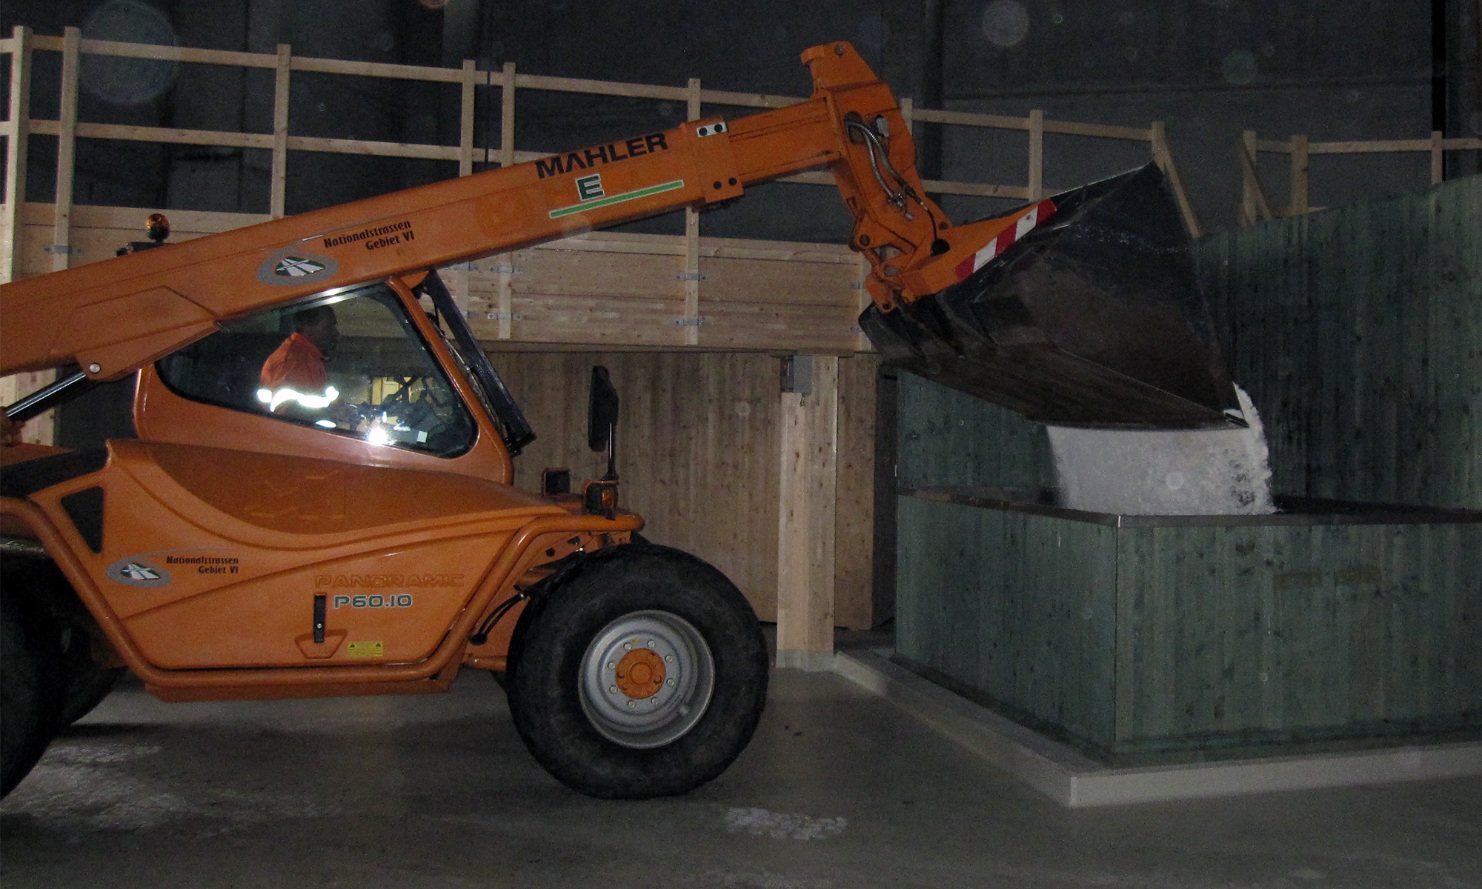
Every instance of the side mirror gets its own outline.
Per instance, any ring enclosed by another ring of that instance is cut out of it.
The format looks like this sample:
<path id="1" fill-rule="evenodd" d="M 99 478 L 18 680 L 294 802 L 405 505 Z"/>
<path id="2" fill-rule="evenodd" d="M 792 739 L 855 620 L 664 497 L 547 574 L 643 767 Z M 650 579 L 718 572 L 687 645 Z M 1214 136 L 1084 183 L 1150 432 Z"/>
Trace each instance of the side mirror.
<path id="1" fill-rule="evenodd" d="M 598 365 L 592 368 L 588 417 L 589 421 L 588 436 L 589 447 L 594 451 L 608 451 L 608 479 L 616 479 L 614 438 L 619 409 L 619 397 L 606 367 Z"/>

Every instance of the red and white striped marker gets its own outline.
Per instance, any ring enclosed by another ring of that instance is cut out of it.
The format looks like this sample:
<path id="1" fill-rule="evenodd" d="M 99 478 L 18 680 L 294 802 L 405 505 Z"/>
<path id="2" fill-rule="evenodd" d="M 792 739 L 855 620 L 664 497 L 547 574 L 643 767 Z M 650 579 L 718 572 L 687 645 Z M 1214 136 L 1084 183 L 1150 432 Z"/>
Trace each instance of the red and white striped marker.
<path id="1" fill-rule="evenodd" d="M 959 281 L 965 279 L 1001 254 L 1010 246 L 1042 222 L 1054 215 L 1057 209 L 1051 200 L 1045 199 L 1027 210 L 1017 221 L 1015 225 L 1007 228 L 974 254 L 958 264 L 955 271 Z"/>

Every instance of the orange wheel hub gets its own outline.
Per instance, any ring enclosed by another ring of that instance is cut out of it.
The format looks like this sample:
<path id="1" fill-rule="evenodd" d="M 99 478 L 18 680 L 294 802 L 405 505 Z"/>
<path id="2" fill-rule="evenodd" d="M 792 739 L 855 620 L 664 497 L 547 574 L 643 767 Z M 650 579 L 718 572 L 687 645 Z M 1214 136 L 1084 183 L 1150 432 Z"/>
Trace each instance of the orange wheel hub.
<path id="1" fill-rule="evenodd" d="M 663 686 L 666 676 L 665 662 L 653 651 L 645 648 L 631 650 L 621 658 L 616 667 L 615 675 L 617 687 L 631 699 L 646 699 L 657 693 Z"/>

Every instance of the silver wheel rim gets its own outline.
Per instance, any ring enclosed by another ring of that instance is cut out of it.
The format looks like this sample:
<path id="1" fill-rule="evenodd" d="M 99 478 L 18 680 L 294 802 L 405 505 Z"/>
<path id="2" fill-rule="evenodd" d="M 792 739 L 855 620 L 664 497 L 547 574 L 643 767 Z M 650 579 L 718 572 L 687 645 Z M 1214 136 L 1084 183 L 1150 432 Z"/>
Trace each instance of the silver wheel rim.
<path id="1" fill-rule="evenodd" d="M 704 715 L 714 691 L 714 658 L 702 635 L 692 624 L 672 613 L 650 610 L 629 613 L 608 624 L 587 647 L 580 666 L 579 695 L 582 708 L 593 727 L 607 739 L 628 748 L 649 749 L 672 743 L 690 731 Z"/>

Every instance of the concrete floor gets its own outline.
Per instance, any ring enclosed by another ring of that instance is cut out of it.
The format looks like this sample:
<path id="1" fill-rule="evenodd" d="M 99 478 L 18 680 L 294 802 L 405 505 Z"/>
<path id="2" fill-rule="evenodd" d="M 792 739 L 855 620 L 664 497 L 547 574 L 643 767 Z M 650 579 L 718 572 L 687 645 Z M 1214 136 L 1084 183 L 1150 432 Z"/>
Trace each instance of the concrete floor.
<path id="1" fill-rule="evenodd" d="M 850 889 L 857 887 L 1313 887 L 1482 887 L 1482 778 L 1085 809 L 1065 809 L 1001 772 L 884 699 L 835 674 L 775 671 L 770 705 L 753 744 L 722 778 L 684 798 L 642 803 L 600 803 L 565 790 L 533 763 L 514 734 L 499 687 L 481 675 L 466 674 L 452 694 L 429 697 L 221 704 L 161 704 L 127 684 L 52 747 L 32 775 L 0 805 L 0 883 L 7 889 L 71 885 L 101 887 L 519 887 L 646 886 Z"/>

